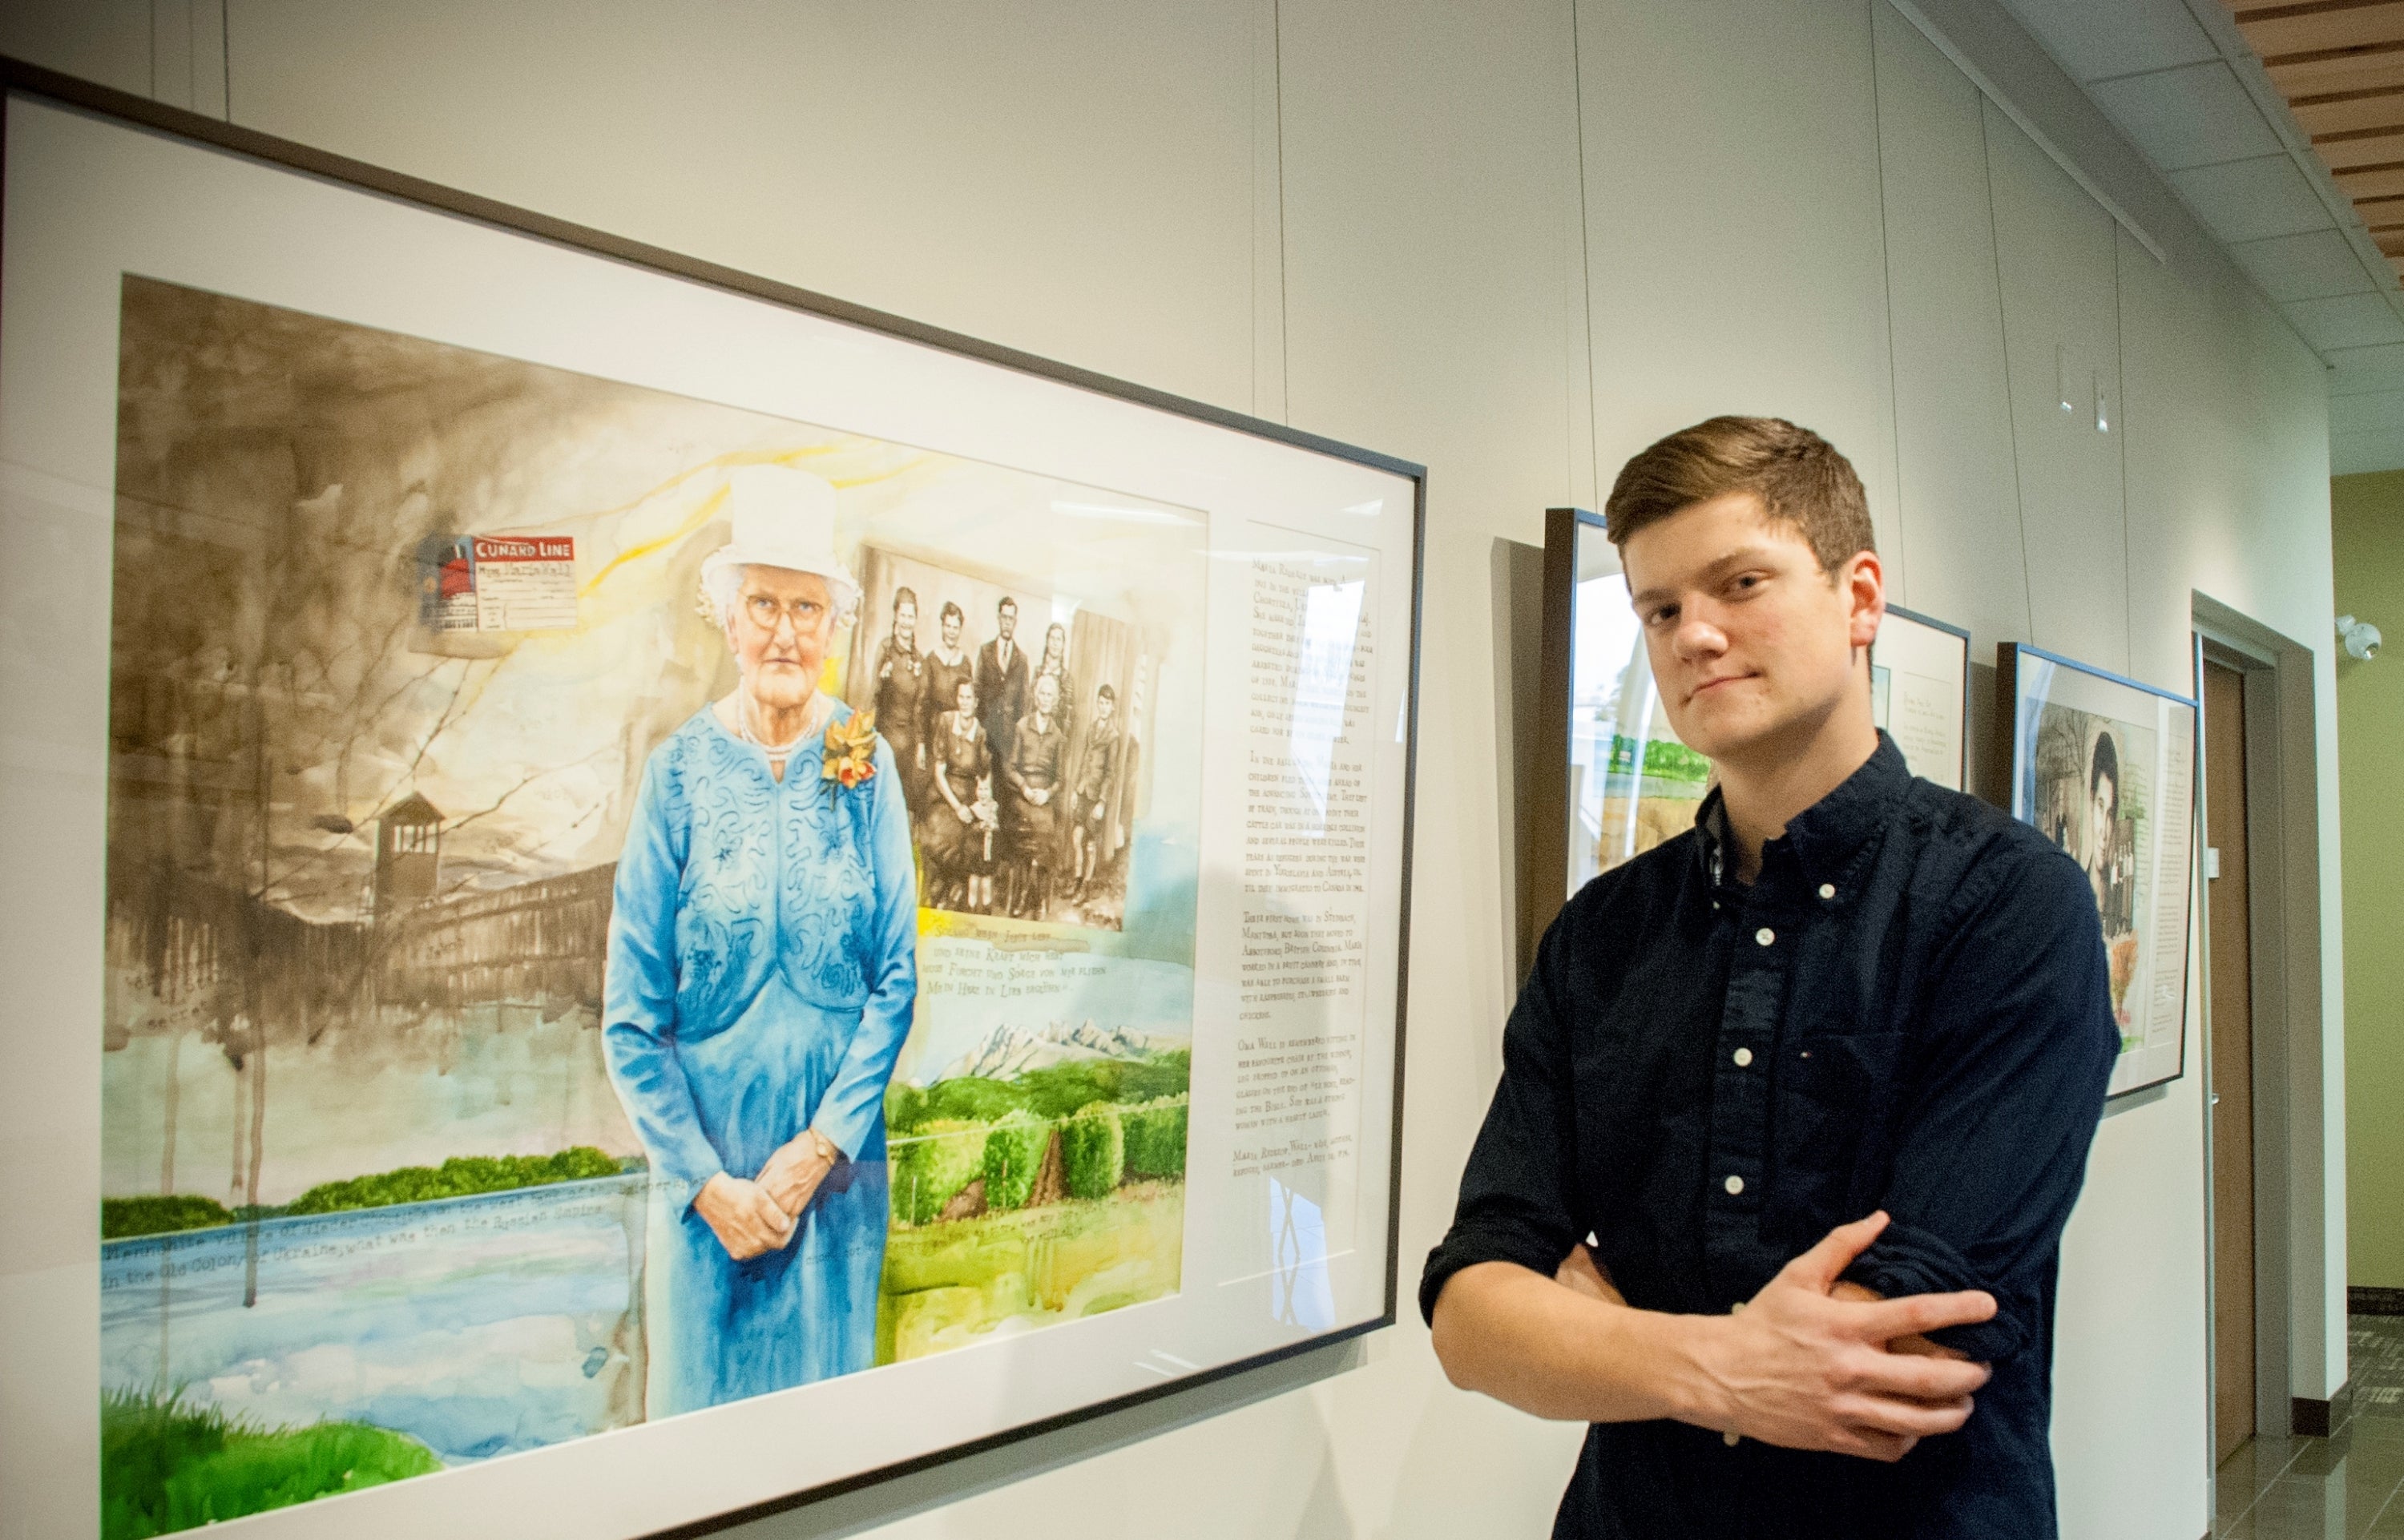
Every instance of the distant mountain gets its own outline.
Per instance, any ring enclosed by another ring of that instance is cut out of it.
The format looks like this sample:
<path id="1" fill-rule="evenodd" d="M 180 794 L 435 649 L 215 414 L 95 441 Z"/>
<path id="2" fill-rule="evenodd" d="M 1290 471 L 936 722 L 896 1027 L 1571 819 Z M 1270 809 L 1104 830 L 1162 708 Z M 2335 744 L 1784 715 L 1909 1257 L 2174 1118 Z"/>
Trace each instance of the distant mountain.
<path id="1" fill-rule="evenodd" d="M 1056 1021 L 1041 1030 L 1006 1025 L 998 1027 L 934 1078 L 938 1081 L 971 1076 L 1006 1080 L 1027 1071 L 1075 1060 L 1101 1058 L 1128 1059 L 1146 1057 L 1169 1043 L 1126 1028 L 1102 1029 L 1089 1019 L 1073 1028 Z"/>

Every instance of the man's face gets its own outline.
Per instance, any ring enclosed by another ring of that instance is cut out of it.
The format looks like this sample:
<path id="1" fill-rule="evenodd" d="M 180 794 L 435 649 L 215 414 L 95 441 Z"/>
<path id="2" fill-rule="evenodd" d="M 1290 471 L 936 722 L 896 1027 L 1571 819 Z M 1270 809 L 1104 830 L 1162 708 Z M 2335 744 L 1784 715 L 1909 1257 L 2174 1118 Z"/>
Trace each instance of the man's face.
<path id="1" fill-rule="evenodd" d="M 1049 716 L 1057 705 L 1058 691 L 1055 675 L 1044 674 L 1038 677 L 1034 691 L 1035 703 L 1038 712 Z"/>
<path id="2" fill-rule="evenodd" d="M 1014 605 L 1005 604 L 999 608 L 997 614 L 999 637 L 1005 641 L 1013 639 L 1018 612 Z"/>
<path id="3" fill-rule="evenodd" d="M 1810 742 L 1852 691 L 1862 689 L 1852 650 L 1869 646 L 1883 610 L 1881 570 L 1875 553 L 1864 551 L 1845 562 L 1832 581 L 1797 528 L 1768 517 L 1756 495 L 1737 492 L 1695 504 L 1636 533 L 1621 550 L 1626 573 L 1665 708 L 1681 742 L 1715 761 L 1792 752 Z"/>
<path id="4" fill-rule="evenodd" d="M 2090 820 L 2089 842 L 2090 864 L 2100 865 L 2108 850 L 2117 821 L 2117 791 L 2116 778 L 2108 773 L 2091 780 L 2089 812 Z"/>
<path id="5" fill-rule="evenodd" d="M 745 685 L 761 706 L 785 707 L 805 703 L 816 689 L 837 622 L 828 584 L 818 576 L 779 567 L 747 566 L 734 612 L 727 622 L 728 639 Z"/>
<path id="6" fill-rule="evenodd" d="M 1096 719 L 1097 722 L 1107 722 L 1113 717 L 1115 708 L 1115 698 L 1107 694 L 1096 696 Z"/>

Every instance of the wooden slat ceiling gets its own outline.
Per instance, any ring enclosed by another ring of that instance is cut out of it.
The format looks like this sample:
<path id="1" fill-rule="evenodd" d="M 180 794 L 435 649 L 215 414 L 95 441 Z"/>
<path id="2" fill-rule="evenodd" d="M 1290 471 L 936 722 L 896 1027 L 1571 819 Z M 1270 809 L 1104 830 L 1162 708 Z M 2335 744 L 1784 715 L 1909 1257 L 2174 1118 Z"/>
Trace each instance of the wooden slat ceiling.
<path id="1" fill-rule="evenodd" d="M 2300 3 L 2263 4 L 2227 0 L 2234 18 L 2341 189 L 2347 193 L 2374 240 L 2404 276 L 2404 0 L 2304 0 Z"/>

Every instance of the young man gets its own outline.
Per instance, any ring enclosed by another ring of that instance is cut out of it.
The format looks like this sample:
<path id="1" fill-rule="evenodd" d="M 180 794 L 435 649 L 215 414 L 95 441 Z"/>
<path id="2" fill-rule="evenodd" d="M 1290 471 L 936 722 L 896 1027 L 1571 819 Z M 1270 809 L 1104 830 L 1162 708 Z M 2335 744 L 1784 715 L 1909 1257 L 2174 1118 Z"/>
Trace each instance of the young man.
<path id="1" fill-rule="evenodd" d="M 1829 443 L 1782 420 L 1718 417 L 1661 441 L 1627 464 L 1605 506 L 1664 703 L 1678 735 L 1718 772 L 1693 830 L 1587 884 L 1549 930 L 1504 1032 L 1502 1076 L 1464 1175 L 1455 1225 L 1426 1265 L 1420 1300 L 1449 1378 L 1537 1415 L 1594 1423 L 1555 1525 L 1556 1537 L 2047 1537 L 2057 1533 L 2048 1436 L 2053 1305 L 2060 1234 L 2075 1201 L 2117 1046 L 2095 906 L 2082 869 L 2040 834 L 1973 799 L 1914 778 L 1871 720 L 1867 653 L 1883 612 L 1882 572 L 1858 478 Z"/>

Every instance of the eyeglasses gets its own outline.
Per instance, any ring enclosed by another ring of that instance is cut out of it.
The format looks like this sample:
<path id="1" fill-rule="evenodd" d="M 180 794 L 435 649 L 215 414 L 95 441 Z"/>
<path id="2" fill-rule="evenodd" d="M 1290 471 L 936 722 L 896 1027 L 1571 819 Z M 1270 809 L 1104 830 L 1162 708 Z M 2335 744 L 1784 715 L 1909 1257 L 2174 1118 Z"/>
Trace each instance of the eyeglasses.
<path id="1" fill-rule="evenodd" d="M 765 594 L 755 594 L 746 596 L 746 609 L 750 621 L 764 632 L 775 633 L 782 620 L 789 619 L 796 635 L 814 629 L 827 611 L 827 606 L 817 600 L 804 597 L 784 602 Z"/>

